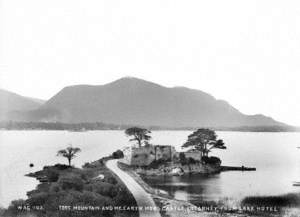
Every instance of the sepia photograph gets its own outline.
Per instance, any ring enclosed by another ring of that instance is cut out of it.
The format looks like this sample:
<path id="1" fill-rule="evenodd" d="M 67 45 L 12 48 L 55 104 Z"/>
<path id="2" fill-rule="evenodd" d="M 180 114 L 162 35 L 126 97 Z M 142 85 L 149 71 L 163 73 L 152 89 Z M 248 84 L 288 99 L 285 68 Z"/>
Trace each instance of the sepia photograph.
<path id="1" fill-rule="evenodd" d="M 300 217 L 300 2 L 295 0 L 186 0 L 126 0 L 0 0 L 0 217 Z"/>

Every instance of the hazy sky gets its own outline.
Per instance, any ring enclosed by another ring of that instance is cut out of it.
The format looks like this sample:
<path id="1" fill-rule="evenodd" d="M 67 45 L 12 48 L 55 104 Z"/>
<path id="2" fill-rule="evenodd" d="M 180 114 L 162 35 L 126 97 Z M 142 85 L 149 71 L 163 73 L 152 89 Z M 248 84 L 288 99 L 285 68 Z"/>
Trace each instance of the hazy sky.
<path id="1" fill-rule="evenodd" d="M 228 0 L 183 1 L 149 0 L 124 1 L 108 0 L 48 0 L 0 0 L 1 5 L 0 18 L 0 84 L 2 88 L 16 92 L 23 95 L 48 99 L 65 86 L 77 84 L 103 84 L 125 76 L 134 76 L 159 83 L 166 86 L 185 86 L 205 91 L 220 99 L 225 99 L 241 111 L 247 114 L 263 113 L 290 124 L 300 125 L 300 1 Z"/>

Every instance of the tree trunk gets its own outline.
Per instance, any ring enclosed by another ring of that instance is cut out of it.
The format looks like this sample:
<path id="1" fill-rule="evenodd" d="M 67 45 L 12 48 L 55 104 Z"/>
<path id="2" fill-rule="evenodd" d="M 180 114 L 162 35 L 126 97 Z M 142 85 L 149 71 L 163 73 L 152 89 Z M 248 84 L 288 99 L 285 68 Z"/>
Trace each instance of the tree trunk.
<path id="1" fill-rule="evenodd" d="M 68 160 L 69 166 L 71 166 L 71 159 L 69 157 Z"/>

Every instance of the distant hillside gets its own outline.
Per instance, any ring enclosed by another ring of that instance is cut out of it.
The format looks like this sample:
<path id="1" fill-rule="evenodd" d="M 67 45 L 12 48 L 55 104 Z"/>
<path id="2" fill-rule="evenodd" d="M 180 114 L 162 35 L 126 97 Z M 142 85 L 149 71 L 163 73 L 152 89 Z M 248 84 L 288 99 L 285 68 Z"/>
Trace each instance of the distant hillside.
<path id="1" fill-rule="evenodd" d="M 33 110 L 38 109 L 44 102 L 43 100 L 32 98 L 22 96 L 15 93 L 0 89 L 0 120 L 4 120 L 11 116 L 15 113 Z"/>
<path id="2" fill-rule="evenodd" d="M 57 121 L 69 123 L 90 122 L 101 122 L 119 124 L 150 126 L 175 127 L 175 128 L 186 127 L 234 127 L 247 126 L 251 127 L 260 126 L 286 126 L 286 125 L 266 116 L 260 114 L 256 115 L 246 115 L 242 113 L 225 101 L 216 99 L 212 96 L 202 91 L 181 87 L 168 88 L 154 83 L 135 78 L 128 78 L 126 77 L 105 85 L 92 86 L 90 85 L 79 85 L 66 87 L 49 100 L 38 109 L 19 115 L 18 118 L 22 120 L 39 121 Z"/>

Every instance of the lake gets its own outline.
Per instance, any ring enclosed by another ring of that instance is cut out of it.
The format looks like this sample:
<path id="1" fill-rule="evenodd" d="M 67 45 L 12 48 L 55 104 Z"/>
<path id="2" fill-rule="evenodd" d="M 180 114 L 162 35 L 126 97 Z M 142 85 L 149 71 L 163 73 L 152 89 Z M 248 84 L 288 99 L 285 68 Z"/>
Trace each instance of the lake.
<path id="1" fill-rule="evenodd" d="M 238 171 L 229 171 L 218 174 L 206 176 L 197 175 L 193 176 L 149 178 L 147 182 L 154 187 L 167 191 L 176 198 L 193 202 L 200 200 L 214 200 L 227 199 L 234 202 L 246 196 L 255 195 L 277 195 L 292 192 L 300 192 L 300 187 L 291 186 L 294 181 L 300 181 L 300 149 L 296 148 L 300 146 L 300 133 L 264 133 L 242 132 L 217 132 L 219 138 L 223 139 L 227 146 L 227 150 L 214 150 L 210 155 L 221 157 L 223 165 L 256 167 L 257 171 L 242 172 Z M 34 178 L 25 177 L 24 174 L 42 169 L 43 166 L 58 163 L 67 163 L 66 159 L 56 156 L 56 152 L 71 143 L 76 147 L 80 147 L 82 151 L 72 162 L 79 167 L 86 162 L 91 162 L 109 154 L 116 150 L 130 144 L 123 131 L 97 131 L 79 132 L 57 131 L 0 131 L 0 206 L 7 207 L 12 199 L 26 198 L 26 192 L 35 188 L 37 182 Z M 178 151 L 191 131 L 153 131 L 152 136 L 152 144 L 174 145 Z M 28 167 L 30 163 L 34 164 L 33 168 Z"/>

